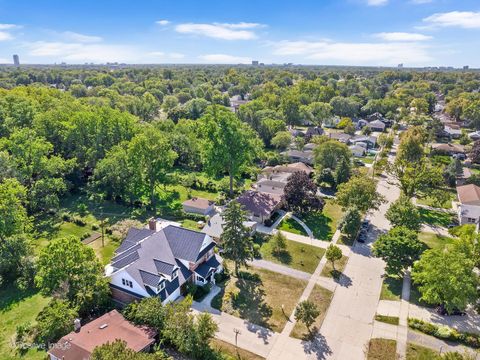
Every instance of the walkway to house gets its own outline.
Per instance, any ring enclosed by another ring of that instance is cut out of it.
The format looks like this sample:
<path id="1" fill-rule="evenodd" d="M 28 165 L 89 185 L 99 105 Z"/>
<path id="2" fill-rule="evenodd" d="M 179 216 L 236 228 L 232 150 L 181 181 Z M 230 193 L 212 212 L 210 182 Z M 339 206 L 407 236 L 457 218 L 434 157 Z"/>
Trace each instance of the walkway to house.
<path id="1" fill-rule="evenodd" d="M 247 263 L 248 265 L 269 270 L 275 272 L 285 275 L 293 277 L 299 279 L 308 281 L 312 274 L 286 266 L 269 261 L 260 259 L 256 259 Z"/>
<path id="2" fill-rule="evenodd" d="M 314 236 L 312 231 L 304 222 L 294 215 L 292 214 L 290 214 L 290 218 L 294 220 L 301 225 L 306 232 L 308 236 L 313 238 Z"/>

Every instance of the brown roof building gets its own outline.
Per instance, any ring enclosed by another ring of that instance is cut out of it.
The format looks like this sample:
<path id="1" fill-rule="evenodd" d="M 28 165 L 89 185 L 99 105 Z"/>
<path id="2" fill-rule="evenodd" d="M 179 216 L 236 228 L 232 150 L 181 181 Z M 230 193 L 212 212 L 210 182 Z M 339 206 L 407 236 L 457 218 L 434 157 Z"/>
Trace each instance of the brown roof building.
<path id="1" fill-rule="evenodd" d="M 196 197 L 194 197 L 182 203 L 183 208 L 185 212 L 190 213 L 195 213 L 199 214 L 206 215 L 212 212 L 214 208 L 214 202 L 204 198 Z"/>
<path id="2" fill-rule="evenodd" d="M 469 185 L 458 186 L 457 188 L 457 192 L 458 198 L 461 204 L 468 205 L 479 205 L 480 207 L 480 187 L 473 184 L 467 184 Z"/>
<path id="3" fill-rule="evenodd" d="M 127 347 L 137 352 L 147 351 L 155 341 L 156 331 L 149 328 L 136 326 L 126 320 L 117 310 L 114 310 L 86 324 L 77 331 L 72 332 L 62 338 L 55 344 L 51 348 L 48 353 L 51 360 L 84 360 L 89 359 L 91 354 L 96 347 L 107 343 L 111 343 L 118 339 L 126 342 Z"/>
<path id="4" fill-rule="evenodd" d="M 241 194 L 237 199 L 237 200 L 242 206 L 249 214 L 250 219 L 259 222 L 263 222 L 271 217 L 274 211 L 281 207 L 283 197 L 280 195 L 260 192 L 249 190 Z"/>
<path id="5" fill-rule="evenodd" d="M 431 145 L 433 151 L 438 152 L 440 152 L 452 155 L 453 154 L 465 153 L 465 147 L 461 145 L 457 144 L 436 143 Z"/>

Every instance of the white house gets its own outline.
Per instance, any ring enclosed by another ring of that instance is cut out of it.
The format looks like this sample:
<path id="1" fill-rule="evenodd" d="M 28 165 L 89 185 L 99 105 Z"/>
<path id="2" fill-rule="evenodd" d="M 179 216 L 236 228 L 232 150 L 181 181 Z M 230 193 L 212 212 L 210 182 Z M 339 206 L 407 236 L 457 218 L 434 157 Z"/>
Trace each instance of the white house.
<path id="1" fill-rule="evenodd" d="M 478 224 L 480 217 L 480 187 L 473 184 L 457 186 L 457 194 L 459 203 L 457 211 L 458 211 L 458 218 L 460 225 L 467 224 Z"/>
<path id="2" fill-rule="evenodd" d="M 192 197 L 194 198 L 189 199 L 182 203 L 183 208 L 184 212 L 189 213 L 193 213 L 203 215 L 208 215 L 213 213 L 214 211 L 214 202 L 207 199 L 196 197 Z"/>
<path id="3" fill-rule="evenodd" d="M 357 157 L 361 157 L 365 156 L 366 150 L 366 146 L 364 147 L 359 144 L 355 145 L 348 146 L 354 156 Z"/>
<path id="4" fill-rule="evenodd" d="M 106 275 L 110 280 L 110 285 L 113 299 L 120 304 L 125 304 L 146 297 L 157 296 L 165 303 L 175 300 L 182 294 L 186 284 L 192 282 L 198 285 L 204 285 L 210 282 L 214 283 L 214 274 L 223 271 L 222 260 L 214 251 L 216 244 L 211 237 L 203 233 L 183 228 L 169 222 L 156 221 L 152 219 L 149 223 L 149 227 L 143 229 L 131 228 L 106 269 Z"/>

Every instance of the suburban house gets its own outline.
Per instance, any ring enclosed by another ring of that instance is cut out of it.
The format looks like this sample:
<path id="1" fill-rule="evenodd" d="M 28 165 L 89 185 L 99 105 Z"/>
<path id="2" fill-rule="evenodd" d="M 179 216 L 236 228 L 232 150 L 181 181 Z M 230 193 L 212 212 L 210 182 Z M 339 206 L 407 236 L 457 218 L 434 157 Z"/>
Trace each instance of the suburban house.
<path id="1" fill-rule="evenodd" d="M 223 231 L 223 227 L 225 223 L 221 213 L 217 213 L 206 221 L 206 223 L 201 232 L 211 237 L 217 241 L 220 241 Z M 246 221 L 242 224 L 249 229 L 251 236 L 256 232 L 257 224 L 255 221 Z"/>
<path id="2" fill-rule="evenodd" d="M 137 326 L 124 319 L 124 317 L 117 310 L 113 310 L 81 327 L 79 319 L 75 320 L 75 330 L 61 338 L 56 344 L 49 348 L 48 355 L 50 360 L 84 360 L 89 359 L 94 349 L 98 346 L 118 340 L 124 341 L 127 347 L 137 352 L 148 352 L 155 341 L 156 331 L 144 326 Z"/>
<path id="3" fill-rule="evenodd" d="M 283 203 L 283 197 L 280 195 L 248 190 L 241 194 L 237 199 L 237 200 L 242 206 L 245 211 L 247 211 L 249 219 L 250 219 L 259 223 L 263 223 L 270 218 L 276 210 L 280 209 Z"/>
<path id="4" fill-rule="evenodd" d="M 110 280 L 110 285 L 113 299 L 120 304 L 125 304 L 145 297 L 158 296 L 165 303 L 176 300 L 184 291 L 186 283 L 194 283 L 202 286 L 215 281 L 214 274 L 223 271 L 222 259 L 214 252 L 216 245 L 212 238 L 204 233 L 182 228 L 179 224 L 159 219 L 160 220 L 150 219 L 148 228 L 141 229 L 131 228 L 112 259 L 110 264 L 106 266 L 106 275 Z"/>
<path id="5" fill-rule="evenodd" d="M 462 133 L 462 131 L 459 125 L 457 124 L 450 124 L 444 126 L 444 131 L 450 138 L 457 139 L 461 137 Z"/>
<path id="6" fill-rule="evenodd" d="M 271 194 L 284 195 L 284 188 L 287 184 L 288 180 L 293 173 L 301 171 L 306 173 L 310 176 L 313 171 L 311 167 L 301 162 L 284 165 L 280 165 L 273 167 L 267 167 L 263 169 L 256 184 L 254 186 L 258 192 L 270 193 Z"/>
<path id="7" fill-rule="evenodd" d="M 480 139 L 480 131 L 474 131 L 476 132 L 471 132 L 468 134 L 469 138 L 475 141 Z"/>
<path id="8" fill-rule="evenodd" d="M 310 165 L 314 164 L 313 163 L 313 153 L 312 151 L 302 150 L 304 151 L 298 150 L 290 150 L 286 151 L 281 153 L 281 154 L 287 157 L 290 162 L 301 162 Z"/>
<path id="9" fill-rule="evenodd" d="M 304 137 L 305 135 L 305 134 L 302 130 L 298 129 L 291 128 L 290 130 L 289 128 L 289 131 L 293 138 L 294 137 Z"/>
<path id="10" fill-rule="evenodd" d="M 458 144 L 442 143 L 435 143 L 431 145 L 431 147 L 433 152 L 438 153 L 450 155 L 450 156 L 460 154 L 465 154 L 465 150 L 464 146 Z"/>
<path id="11" fill-rule="evenodd" d="M 353 137 L 350 135 L 345 133 L 341 133 L 340 132 L 336 133 L 329 133 L 329 138 L 332 139 L 339 141 L 343 143 L 348 144 L 350 140 Z"/>
<path id="12" fill-rule="evenodd" d="M 245 96 L 243 100 L 240 95 L 236 95 L 230 98 L 230 110 L 235 113 L 237 113 L 241 105 L 246 104 L 249 100 L 248 101 L 248 96 Z"/>
<path id="13" fill-rule="evenodd" d="M 323 120 L 323 127 L 328 128 L 335 128 L 341 120 L 340 117 L 336 116 L 334 116 Z"/>
<path id="14" fill-rule="evenodd" d="M 366 148 L 362 146 L 358 145 L 350 145 L 349 148 L 354 156 L 357 157 L 361 157 L 365 156 L 366 152 Z"/>
<path id="15" fill-rule="evenodd" d="M 367 128 L 368 127 L 374 132 L 382 132 L 385 130 L 386 126 L 387 125 L 383 122 L 379 120 L 373 120 L 367 124 Z"/>
<path id="16" fill-rule="evenodd" d="M 359 135 L 354 137 L 353 137 L 350 142 L 355 145 L 360 145 L 361 147 L 364 143 L 367 149 L 372 149 L 376 147 L 377 138 L 374 136 L 369 136 Z"/>
<path id="17" fill-rule="evenodd" d="M 183 208 L 184 212 L 189 213 L 193 213 L 202 215 L 206 215 L 210 214 L 214 212 L 214 202 L 207 199 L 196 197 L 194 197 L 182 203 Z"/>
<path id="18" fill-rule="evenodd" d="M 472 175 L 471 169 L 465 166 L 463 167 L 462 168 L 462 172 L 458 174 L 457 175 L 456 180 L 456 184 L 457 186 L 464 185 L 467 179 L 469 179 Z"/>
<path id="19" fill-rule="evenodd" d="M 356 130 L 360 130 L 368 124 L 368 121 L 364 119 L 358 118 L 352 118 L 352 122 L 354 123 Z"/>
<path id="20" fill-rule="evenodd" d="M 316 127 L 309 127 L 306 132 L 305 137 L 308 142 L 313 136 L 320 136 L 324 134 L 324 129 L 318 126 L 314 126 Z"/>
<path id="21" fill-rule="evenodd" d="M 458 219 L 460 225 L 467 224 L 476 224 L 479 222 L 480 214 L 480 187 L 473 184 L 457 186 L 457 194 L 459 203 L 457 211 L 458 211 Z"/>

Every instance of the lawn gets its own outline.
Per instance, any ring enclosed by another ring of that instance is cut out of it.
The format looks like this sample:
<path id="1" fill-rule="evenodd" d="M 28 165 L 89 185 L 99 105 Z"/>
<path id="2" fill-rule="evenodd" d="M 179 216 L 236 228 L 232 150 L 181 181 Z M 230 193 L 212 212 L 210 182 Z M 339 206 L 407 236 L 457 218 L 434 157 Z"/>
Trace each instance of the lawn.
<path id="1" fill-rule="evenodd" d="M 429 224 L 427 225 L 446 227 L 450 224 L 452 223 L 452 216 L 451 214 L 439 211 L 426 209 L 422 208 L 418 208 L 420 214 L 422 223 Z"/>
<path id="2" fill-rule="evenodd" d="M 398 325 L 399 323 L 399 318 L 397 317 L 381 315 L 376 314 L 378 315 L 375 315 L 375 320 L 378 321 L 393 325 Z"/>
<path id="3" fill-rule="evenodd" d="M 231 344 L 215 338 L 210 342 L 211 347 L 216 350 L 227 356 L 226 360 L 265 360 L 265 358 L 255 354 Z"/>
<path id="4" fill-rule="evenodd" d="M 193 230 L 197 231 L 201 230 L 201 227 L 199 228 L 198 222 L 193 220 L 187 219 L 185 219 L 180 221 L 182 227 Z"/>
<path id="5" fill-rule="evenodd" d="M 443 249 L 449 245 L 454 244 L 452 243 L 456 240 L 453 238 L 426 232 L 421 232 L 419 235 L 419 240 L 425 244 L 428 248 L 433 249 Z"/>
<path id="6" fill-rule="evenodd" d="M 291 218 L 284 218 L 279 225 L 277 229 L 288 232 L 305 236 L 309 236 L 308 235 L 304 228 L 295 220 Z"/>
<path id="7" fill-rule="evenodd" d="M 322 270 L 321 275 L 327 277 L 331 277 L 337 279 L 339 278 L 343 271 L 348 261 L 348 257 L 346 256 L 341 256 L 343 257 L 339 260 L 335 262 L 335 270 L 334 270 L 331 262 L 329 261 L 326 263 Z"/>
<path id="8" fill-rule="evenodd" d="M 325 205 L 321 213 L 310 213 L 305 215 L 301 218 L 312 231 L 316 239 L 330 241 L 334 234 L 343 215 L 343 213 L 340 206 L 334 203 L 333 199 L 326 199 Z"/>
<path id="9" fill-rule="evenodd" d="M 457 195 L 455 190 L 453 189 L 444 189 L 446 190 L 442 190 L 444 194 L 445 198 L 445 200 L 440 202 L 438 200 L 431 197 L 427 196 L 421 198 L 417 198 L 417 203 L 423 205 L 439 208 L 447 209 L 451 209 L 452 207 L 452 200 L 455 200 Z"/>
<path id="10" fill-rule="evenodd" d="M 212 301 L 211 305 L 215 308 L 241 318 L 255 324 L 263 326 L 277 332 L 281 332 L 308 282 L 291 277 L 266 270 L 251 267 L 247 270 L 243 269 L 240 273 L 239 279 L 233 276 L 222 285 L 222 291 Z"/>
<path id="11" fill-rule="evenodd" d="M 28 291 L 22 292 L 12 287 L 0 289 L 0 360 L 8 360 L 19 357 L 12 348 L 10 342 L 11 338 L 15 335 L 17 325 L 28 323 L 33 324 L 37 315 L 47 304 L 50 300 L 33 291 Z M 44 359 L 47 354 L 43 351 L 38 351 L 34 349 L 30 349 L 22 358 L 28 360 Z"/>
<path id="12" fill-rule="evenodd" d="M 325 289 L 318 285 L 315 285 L 308 299 L 317 305 L 317 306 L 320 311 L 320 315 L 312 326 L 312 333 L 318 332 L 321 327 L 332 298 L 333 294 L 330 290 Z M 309 337 L 308 331 L 304 324 L 297 321 L 290 335 L 292 337 L 300 339 L 304 339 Z"/>
<path id="13" fill-rule="evenodd" d="M 392 340 L 377 338 L 375 339 L 371 339 L 368 346 L 367 360 L 393 360 L 397 359 L 396 352 L 396 340 Z"/>
<path id="14" fill-rule="evenodd" d="M 384 280 L 382 284 L 382 288 L 380 296 L 380 300 L 394 300 L 392 301 L 400 300 L 401 294 L 402 292 L 403 280 L 402 278 L 398 278 L 385 276 Z"/>
<path id="15" fill-rule="evenodd" d="M 361 157 L 361 161 L 365 163 L 366 164 L 373 164 L 374 160 L 375 160 L 375 156 L 367 156 L 362 158 Z"/>
<path id="16" fill-rule="evenodd" d="M 288 240 L 286 242 L 287 247 L 285 251 L 277 255 L 273 255 L 272 243 L 268 237 L 265 242 L 258 238 L 255 240 L 261 245 L 260 252 L 263 259 L 291 267 L 292 268 L 311 273 L 313 273 L 325 252 L 325 249 Z"/>
<path id="17" fill-rule="evenodd" d="M 441 359 L 437 352 L 433 350 L 416 344 L 411 343 L 407 343 L 407 350 L 406 359 L 409 360 L 434 360 Z"/>

